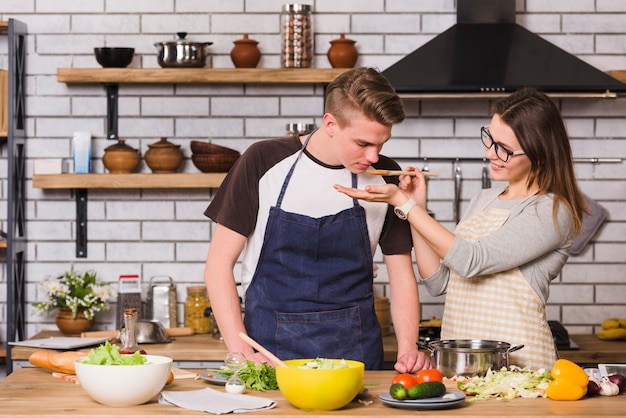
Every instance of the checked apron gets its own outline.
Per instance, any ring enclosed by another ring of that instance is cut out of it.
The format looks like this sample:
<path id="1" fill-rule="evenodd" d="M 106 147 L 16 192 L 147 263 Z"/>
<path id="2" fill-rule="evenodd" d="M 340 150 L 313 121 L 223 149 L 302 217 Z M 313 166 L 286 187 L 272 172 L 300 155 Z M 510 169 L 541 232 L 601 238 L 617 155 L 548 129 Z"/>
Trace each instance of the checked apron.
<path id="1" fill-rule="evenodd" d="M 275 206 L 271 208 L 258 264 L 246 294 L 246 308 L 244 323 L 248 334 L 281 359 L 325 357 L 364 361 L 366 369 L 380 369 L 383 365 L 383 353 L 381 332 L 374 310 L 373 279 L 373 262 L 364 208 L 353 198 L 353 206 L 336 214 L 315 218 L 282 210 L 281 205 L 293 172 L 312 134 L 307 139 L 285 179 Z M 357 176 L 352 173 L 352 187 L 357 187 Z"/>
<path id="2" fill-rule="evenodd" d="M 509 354 L 509 364 L 524 367 L 528 366 L 534 370 L 541 368 L 550 371 L 557 358 L 553 337 L 546 319 L 544 305 L 524 277 L 518 267 L 506 271 L 469 278 L 462 278 L 455 272 L 451 270 L 447 291 L 442 324 L 441 339 L 481 339 L 509 342 L 512 346 L 523 344 L 524 348 Z M 491 201 L 480 212 L 458 225 L 455 231 L 455 236 L 472 241 L 477 241 L 487 236 L 502 226 L 510 216 L 511 210 L 497 209 L 485 209 Z"/>

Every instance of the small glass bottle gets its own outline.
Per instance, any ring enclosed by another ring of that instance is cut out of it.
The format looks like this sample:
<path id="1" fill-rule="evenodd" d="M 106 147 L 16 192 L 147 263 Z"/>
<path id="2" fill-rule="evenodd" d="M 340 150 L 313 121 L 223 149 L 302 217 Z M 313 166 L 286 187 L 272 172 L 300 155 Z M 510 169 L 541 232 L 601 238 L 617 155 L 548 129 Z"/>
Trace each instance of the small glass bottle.
<path id="1" fill-rule="evenodd" d="M 120 338 L 122 346 L 119 350 L 119 354 L 133 354 L 138 351 L 142 354 L 146 354 L 145 350 L 141 349 L 137 343 L 137 335 L 138 313 L 136 308 L 127 308 L 124 312 L 124 327 L 120 333 Z"/>
<path id="2" fill-rule="evenodd" d="M 311 10 L 311 5 L 295 3 L 283 5 L 281 17 L 282 27 L 282 39 L 281 62 L 283 68 L 307 68 L 311 67 L 314 53 L 313 42 L 313 34 Z"/>
<path id="3" fill-rule="evenodd" d="M 210 306 L 207 295 L 206 287 L 202 286 L 189 286 L 187 289 L 187 298 L 184 307 L 184 321 L 185 327 L 189 327 L 193 328 L 195 333 L 200 334 L 205 334 L 211 332 L 210 318 L 206 315 Z"/>

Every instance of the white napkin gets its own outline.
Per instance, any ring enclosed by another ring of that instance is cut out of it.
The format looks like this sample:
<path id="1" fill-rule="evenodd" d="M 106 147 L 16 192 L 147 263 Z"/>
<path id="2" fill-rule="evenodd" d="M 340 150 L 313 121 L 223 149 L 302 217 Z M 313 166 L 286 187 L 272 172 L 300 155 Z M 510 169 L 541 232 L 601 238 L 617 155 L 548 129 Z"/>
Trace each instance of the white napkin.
<path id="1" fill-rule="evenodd" d="M 210 388 L 206 388 L 201 390 L 187 391 L 162 391 L 159 397 L 159 403 L 177 406 L 186 409 L 216 414 L 235 413 L 241 413 L 261 410 L 270 409 L 276 406 L 276 402 L 270 399 L 240 394 L 232 394 L 221 392 Z"/>

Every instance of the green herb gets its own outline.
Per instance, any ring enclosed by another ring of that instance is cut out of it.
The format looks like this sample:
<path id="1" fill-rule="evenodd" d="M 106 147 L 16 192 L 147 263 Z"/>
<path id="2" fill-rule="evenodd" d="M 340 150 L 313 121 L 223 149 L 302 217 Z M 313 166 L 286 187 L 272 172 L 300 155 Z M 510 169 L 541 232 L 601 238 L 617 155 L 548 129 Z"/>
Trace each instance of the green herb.
<path id="1" fill-rule="evenodd" d="M 245 366 L 239 370 L 238 375 L 245 383 L 247 389 L 252 390 L 260 391 L 275 390 L 279 388 L 276 380 L 276 372 L 274 367 L 266 363 L 262 363 L 258 364 L 248 359 Z M 222 368 L 218 369 L 206 369 L 211 372 L 218 373 L 226 379 L 233 375 L 233 371 L 226 368 Z"/>
<path id="2" fill-rule="evenodd" d="M 105 344 L 89 351 L 88 358 L 84 363 L 98 365 L 143 365 L 148 360 L 138 351 L 131 355 L 121 355 L 119 352 L 118 346 L 114 344 L 113 345 L 107 340 Z"/>
<path id="3" fill-rule="evenodd" d="M 275 368 L 266 363 L 262 363 L 258 364 L 249 360 L 244 368 L 240 369 L 238 375 L 245 383 L 247 389 L 262 391 L 279 389 L 276 379 L 276 373 Z"/>

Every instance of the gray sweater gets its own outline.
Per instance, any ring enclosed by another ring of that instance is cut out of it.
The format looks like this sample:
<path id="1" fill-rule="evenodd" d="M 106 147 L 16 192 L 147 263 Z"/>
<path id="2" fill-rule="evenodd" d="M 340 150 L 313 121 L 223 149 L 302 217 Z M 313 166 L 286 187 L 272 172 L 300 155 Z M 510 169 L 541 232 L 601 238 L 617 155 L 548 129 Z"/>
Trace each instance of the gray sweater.
<path id="1" fill-rule="evenodd" d="M 442 261 L 439 270 L 427 278 L 419 277 L 431 295 L 435 296 L 445 294 L 451 270 L 466 278 L 508 270 L 518 266 L 522 274 L 545 305 L 549 295 L 549 283 L 558 276 L 569 256 L 569 251 L 572 241 L 572 225 L 570 212 L 561 204 L 558 211 L 556 228 L 552 218 L 553 195 L 536 195 L 519 204 L 524 199 L 512 200 L 501 200 L 496 197 L 505 189 L 484 189 L 472 199 L 461 221 L 462 222 L 481 210 L 491 200 L 488 208 L 513 209 L 510 216 L 500 229 L 481 240 L 474 242 L 456 237 L 450 251 Z"/>

